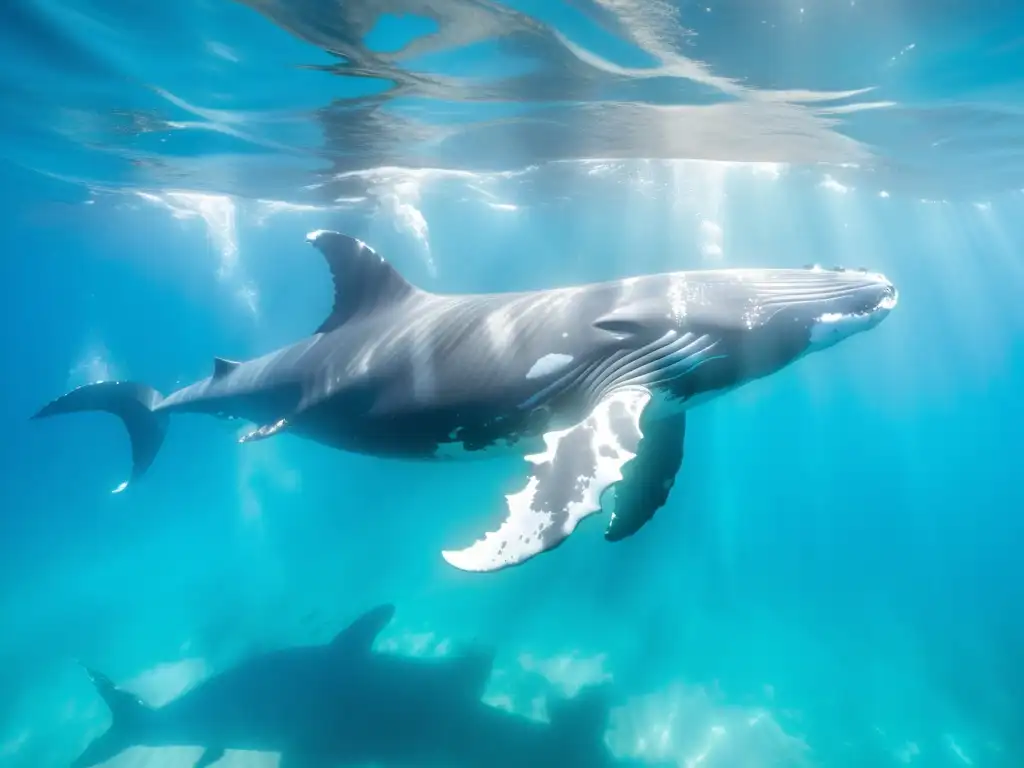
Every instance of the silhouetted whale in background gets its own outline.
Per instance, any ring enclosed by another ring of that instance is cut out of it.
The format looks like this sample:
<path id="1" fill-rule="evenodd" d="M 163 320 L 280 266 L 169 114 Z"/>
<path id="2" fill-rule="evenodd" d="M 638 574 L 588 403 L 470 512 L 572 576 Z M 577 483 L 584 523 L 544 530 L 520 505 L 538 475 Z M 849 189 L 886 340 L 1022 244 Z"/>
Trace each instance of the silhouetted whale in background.
<path id="1" fill-rule="evenodd" d="M 574 698 L 549 703 L 550 723 L 528 720 L 480 701 L 491 672 L 492 654 L 477 649 L 453 657 L 426 659 L 372 652 L 373 641 L 394 615 L 394 607 L 384 604 L 365 613 L 326 645 L 290 648 L 257 656 L 205 681 L 168 704 L 153 709 L 100 674 L 90 670 L 91 679 L 112 712 L 113 724 L 72 763 L 72 768 L 91 768 L 134 746 L 188 746 L 204 748 L 193 768 L 208 768 L 232 749 L 280 752 L 279 768 L 329 768 L 347 765 L 376 765 L 387 768 L 630 768 L 650 764 L 613 758 L 603 742 L 608 716 L 605 686 L 590 687 Z"/>
<path id="2" fill-rule="evenodd" d="M 243 418 L 258 425 L 242 442 L 287 432 L 352 452 L 417 459 L 465 458 L 502 448 L 520 451 L 528 461 L 523 489 L 506 497 L 507 517 L 499 529 L 463 550 L 442 553 L 449 563 L 464 570 L 491 571 L 522 562 L 561 543 L 583 518 L 600 510 L 604 491 L 616 486 L 606 538 L 614 541 L 633 534 L 664 504 L 682 461 L 687 409 L 877 325 L 897 303 L 897 290 L 883 275 L 838 269 L 740 269 L 676 272 L 552 290 L 480 295 L 439 295 L 415 288 L 363 242 L 334 232 L 317 231 L 306 237 L 326 258 L 334 280 L 334 309 L 312 337 L 244 363 L 215 358 L 212 376 L 163 397 L 149 386 L 128 381 L 87 384 L 48 404 L 35 417 L 99 409 L 122 417 L 131 439 L 134 481 L 150 466 L 163 440 L 170 413 L 192 412 Z"/>

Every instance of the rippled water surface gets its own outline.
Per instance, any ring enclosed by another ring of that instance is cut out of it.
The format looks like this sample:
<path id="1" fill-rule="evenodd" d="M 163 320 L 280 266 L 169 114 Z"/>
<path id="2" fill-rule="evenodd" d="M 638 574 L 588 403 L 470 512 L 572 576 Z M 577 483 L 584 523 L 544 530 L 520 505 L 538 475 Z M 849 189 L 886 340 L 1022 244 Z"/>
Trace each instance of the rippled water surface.
<path id="1" fill-rule="evenodd" d="M 12 0 L 1 9 L 4 47 L 17 55 L 2 77 L 4 154 L 15 162 L 102 186 L 178 186 L 303 203 L 327 204 L 372 195 L 383 179 L 415 169 L 509 177 L 518 185 L 557 185 L 582 171 L 564 161 L 605 161 L 630 170 L 640 159 L 698 159 L 827 169 L 838 183 L 932 198 L 988 196 L 1024 187 L 1024 120 L 1020 105 L 1024 50 L 1019 24 L 1024 7 L 1011 0 L 921 2 L 917 0 L 768 0 L 754 4 L 739 0 L 668 3 L 657 0 L 584 0 L 499 3 L 487 0 L 211 0 L 134 4 L 110 0 Z"/>

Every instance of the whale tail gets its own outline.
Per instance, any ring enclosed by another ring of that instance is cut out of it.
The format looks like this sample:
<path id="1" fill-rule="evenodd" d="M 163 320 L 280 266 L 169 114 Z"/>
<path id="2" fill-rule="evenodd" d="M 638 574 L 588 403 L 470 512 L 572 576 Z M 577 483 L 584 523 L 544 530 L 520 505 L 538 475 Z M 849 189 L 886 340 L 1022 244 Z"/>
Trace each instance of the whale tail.
<path id="1" fill-rule="evenodd" d="M 81 386 L 49 403 L 31 418 L 38 419 L 60 414 L 90 411 L 104 411 L 118 416 L 125 425 L 130 439 L 133 465 L 129 480 L 121 484 L 114 492 L 123 491 L 129 483 L 141 477 L 150 466 L 163 442 L 167 428 L 167 414 L 154 410 L 163 397 L 150 386 L 134 382 L 107 381 Z"/>
<path id="2" fill-rule="evenodd" d="M 111 712 L 112 720 L 110 727 L 102 734 L 93 740 L 71 764 L 71 768 L 88 768 L 107 762 L 124 750 L 144 741 L 146 732 L 151 728 L 156 711 L 131 693 L 117 688 L 109 678 L 93 669 L 85 668 L 89 678 Z"/>

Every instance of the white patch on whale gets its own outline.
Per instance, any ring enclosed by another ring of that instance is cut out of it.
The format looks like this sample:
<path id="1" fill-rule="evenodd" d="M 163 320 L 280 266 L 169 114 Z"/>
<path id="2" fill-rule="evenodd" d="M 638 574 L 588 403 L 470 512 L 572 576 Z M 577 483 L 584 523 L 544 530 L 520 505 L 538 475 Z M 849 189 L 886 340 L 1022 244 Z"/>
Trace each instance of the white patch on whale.
<path id="1" fill-rule="evenodd" d="M 443 550 L 441 555 L 452 567 L 473 572 L 494 571 L 523 562 L 542 552 L 552 549 L 571 534 L 583 519 L 601 511 L 602 496 L 609 487 L 623 479 L 622 467 L 636 456 L 641 437 L 640 417 L 653 395 L 647 388 L 631 386 L 609 392 L 585 419 L 570 428 L 549 431 L 543 435 L 545 450 L 525 455 L 524 459 L 535 467 L 530 473 L 526 486 L 516 493 L 506 495 L 507 516 L 498 528 L 462 550 Z"/>
<path id="2" fill-rule="evenodd" d="M 558 371 L 564 368 L 574 360 L 573 356 L 561 353 L 549 353 L 538 359 L 526 374 L 526 378 L 530 379 L 543 377 Z"/>

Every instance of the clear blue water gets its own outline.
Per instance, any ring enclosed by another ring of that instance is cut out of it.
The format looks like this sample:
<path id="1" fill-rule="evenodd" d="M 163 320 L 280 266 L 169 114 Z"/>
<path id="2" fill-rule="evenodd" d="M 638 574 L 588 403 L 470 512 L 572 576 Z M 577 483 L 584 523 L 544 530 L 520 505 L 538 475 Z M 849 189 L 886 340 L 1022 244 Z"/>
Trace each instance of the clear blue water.
<path id="1" fill-rule="evenodd" d="M 0 164 L 3 393 L 0 504 L 0 765 L 66 766 L 110 720 L 79 661 L 157 704 L 261 650 L 327 640 L 367 607 L 388 601 L 399 609 L 377 647 L 418 655 L 442 655 L 452 642 L 474 639 L 498 650 L 485 700 L 543 720 L 548 697 L 573 696 L 585 683 L 612 680 L 617 694 L 605 742 L 613 754 L 706 767 L 1024 766 L 1024 581 L 1020 435 L 1024 426 L 1024 260 L 1024 5 L 1008 2 L 764 2 L 647 3 L 625 0 L 565 2 L 192 0 L 161 4 L 106 0 L 9 0 L 0 9 Z M 692 412 L 685 465 L 667 506 L 640 534 L 612 546 L 587 522 L 561 549 L 518 568 L 482 577 L 448 568 L 438 552 L 478 534 L 520 475 L 515 460 L 435 467 L 342 454 L 286 435 L 239 447 L 237 426 L 204 418 L 178 418 L 146 480 L 114 496 L 130 457 L 120 424 L 101 414 L 30 423 L 38 407 L 76 384 L 107 378 L 143 379 L 165 391 L 209 374 L 212 357 L 250 358 L 311 333 L 331 306 L 329 279 L 302 236 L 323 227 L 364 238 L 421 287 L 446 292 L 544 288 L 671 269 L 724 266 L 866 265 L 900 285 L 900 306 L 881 327 Z M 192 766 L 196 748 L 135 749 L 107 763 L 115 768 Z M 218 766 L 276 766 L 277 755 L 230 752 Z"/>

